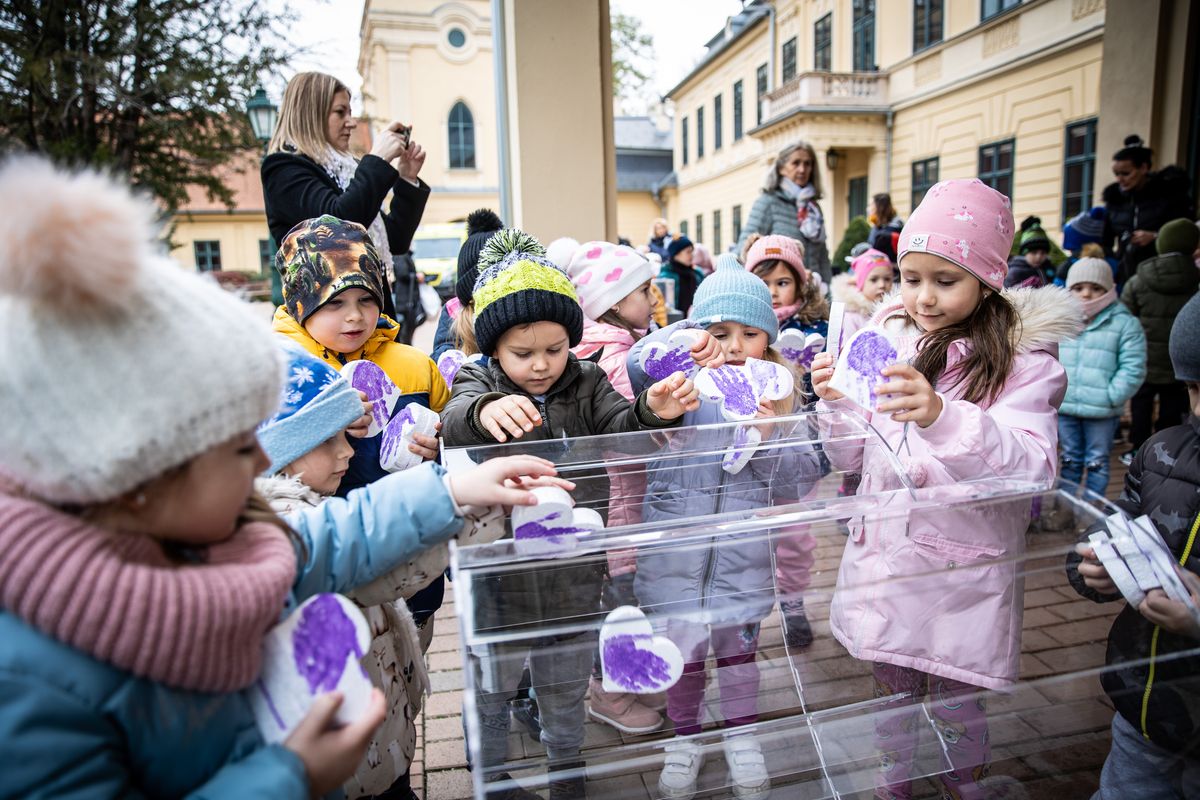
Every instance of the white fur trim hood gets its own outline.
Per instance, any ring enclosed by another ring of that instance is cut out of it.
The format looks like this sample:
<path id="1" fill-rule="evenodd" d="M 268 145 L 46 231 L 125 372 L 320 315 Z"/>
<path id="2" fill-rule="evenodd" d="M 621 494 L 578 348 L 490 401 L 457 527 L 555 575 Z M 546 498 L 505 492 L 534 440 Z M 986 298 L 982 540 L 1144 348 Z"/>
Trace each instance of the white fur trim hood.
<path id="1" fill-rule="evenodd" d="M 844 303 L 847 309 L 858 313 L 867 319 L 871 316 L 876 305 L 869 300 L 857 289 L 853 273 L 845 272 L 834 276 L 831 282 L 831 294 L 832 300 Z"/>

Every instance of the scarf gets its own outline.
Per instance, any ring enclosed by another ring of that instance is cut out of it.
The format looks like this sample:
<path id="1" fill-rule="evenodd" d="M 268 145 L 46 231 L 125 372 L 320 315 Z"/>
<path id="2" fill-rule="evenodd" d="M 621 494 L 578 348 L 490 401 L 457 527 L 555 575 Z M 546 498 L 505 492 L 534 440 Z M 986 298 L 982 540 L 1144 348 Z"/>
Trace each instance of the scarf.
<path id="1" fill-rule="evenodd" d="M 778 322 L 782 323 L 792 317 L 801 307 L 801 303 L 790 304 L 792 305 L 781 306 L 773 309 Z"/>
<path id="2" fill-rule="evenodd" d="M 278 621 L 295 577 L 297 558 L 293 545 L 279 528 L 269 523 L 247 523 L 226 540 L 205 549 L 203 563 L 180 563 L 167 557 L 160 543 L 148 536 L 110 531 L 32 500 L 0 494 L 0 607 L 48 636 L 110 665 L 176 689 L 222 693 L 240 690 L 251 684 L 261 672 L 263 636 Z"/>
<path id="3" fill-rule="evenodd" d="M 814 202 L 815 190 L 811 182 L 802 188 L 786 177 L 780 180 L 780 188 L 788 198 L 795 203 L 797 210 L 797 221 L 801 234 L 805 239 L 815 243 L 823 242 L 825 238 L 825 231 L 823 221 L 823 216 L 818 205 Z"/>
<path id="4" fill-rule="evenodd" d="M 1089 322 L 1093 319 L 1102 311 L 1117 301 L 1117 295 L 1114 287 L 1103 294 L 1091 300 L 1081 301 L 1082 310 L 1085 322 Z"/>
<path id="5" fill-rule="evenodd" d="M 344 193 L 356 172 L 359 161 L 350 155 L 329 147 L 323 163 L 324 169 Z M 384 268 L 390 284 L 395 282 L 390 246 L 381 210 L 375 217 L 368 228 L 369 235 L 384 261 Z"/>

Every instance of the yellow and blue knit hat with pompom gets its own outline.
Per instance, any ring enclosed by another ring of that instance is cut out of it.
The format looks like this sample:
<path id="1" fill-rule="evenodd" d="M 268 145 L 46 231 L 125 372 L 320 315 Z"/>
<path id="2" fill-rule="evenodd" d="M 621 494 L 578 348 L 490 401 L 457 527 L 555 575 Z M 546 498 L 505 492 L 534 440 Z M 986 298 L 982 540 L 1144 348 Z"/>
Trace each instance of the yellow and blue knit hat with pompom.
<path id="1" fill-rule="evenodd" d="M 499 338 L 512 327 L 544 321 L 560 323 L 567 330 L 571 347 L 578 345 L 582 338 L 583 315 L 573 284 L 565 272 L 548 259 L 544 248 L 536 238 L 518 229 L 503 229 L 490 238 L 479 257 L 479 272 L 473 291 L 475 336 L 481 353 L 492 357 Z"/>

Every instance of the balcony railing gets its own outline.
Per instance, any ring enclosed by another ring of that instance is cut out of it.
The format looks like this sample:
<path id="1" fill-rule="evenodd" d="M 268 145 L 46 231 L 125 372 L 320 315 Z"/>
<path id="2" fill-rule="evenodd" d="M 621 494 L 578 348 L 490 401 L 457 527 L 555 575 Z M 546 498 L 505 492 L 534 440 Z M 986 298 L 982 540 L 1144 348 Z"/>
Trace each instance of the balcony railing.
<path id="1" fill-rule="evenodd" d="M 882 112 L 887 110 L 887 78 L 885 74 L 870 72 L 837 73 L 825 72 L 810 72 L 802 74 L 764 96 L 764 119 L 769 120 L 800 110 L 845 109 L 855 111 Z"/>

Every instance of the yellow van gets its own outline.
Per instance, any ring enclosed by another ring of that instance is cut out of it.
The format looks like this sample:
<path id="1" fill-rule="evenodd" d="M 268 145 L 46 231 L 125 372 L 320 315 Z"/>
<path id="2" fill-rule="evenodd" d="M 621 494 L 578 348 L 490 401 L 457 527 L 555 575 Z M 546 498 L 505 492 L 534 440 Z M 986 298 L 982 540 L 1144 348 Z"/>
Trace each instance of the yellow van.
<path id="1" fill-rule="evenodd" d="M 463 222 L 449 224 L 430 224 L 421 226 L 415 233 L 411 246 L 417 271 L 423 274 L 426 284 L 434 287 L 443 302 L 454 295 L 458 253 L 466 237 L 466 226 Z"/>

